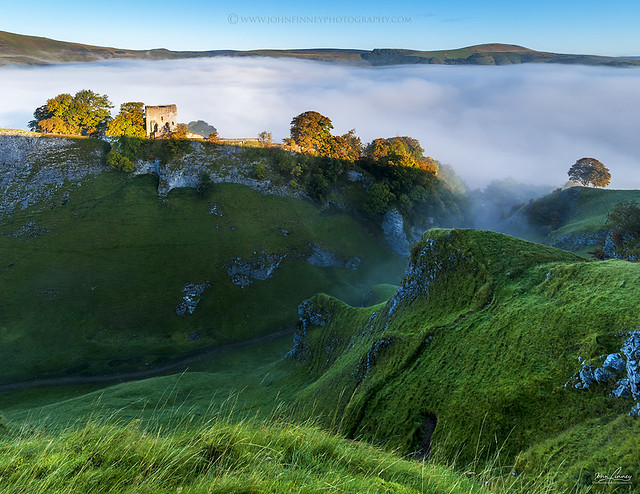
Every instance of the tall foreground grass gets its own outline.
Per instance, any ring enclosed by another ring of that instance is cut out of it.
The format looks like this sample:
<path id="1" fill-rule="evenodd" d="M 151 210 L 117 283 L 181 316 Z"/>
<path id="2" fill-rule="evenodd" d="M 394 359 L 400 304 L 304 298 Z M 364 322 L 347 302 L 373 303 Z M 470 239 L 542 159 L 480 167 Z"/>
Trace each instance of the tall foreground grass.
<path id="1" fill-rule="evenodd" d="M 554 493 L 553 475 L 524 481 L 489 465 L 481 471 L 457 471 L 450 467 L 408 459 L 361 442 L 351 441 L 327 433 L 310 423 L 295 425 L 273 418 L 267 421 L 248 420 L 236 422 L 219 417 L 209 420 L 186 420 L 172 429 L 146 429 L 141 419 L 124 424 L 96 418 L 55 433 L 28 427 L 16 429 L 4 425 L 0 438 L 0 490 L 3 494 L 22 493 L 284 493 L 292 492 L 397 493 L 448 493 L 503 492 Z"/>

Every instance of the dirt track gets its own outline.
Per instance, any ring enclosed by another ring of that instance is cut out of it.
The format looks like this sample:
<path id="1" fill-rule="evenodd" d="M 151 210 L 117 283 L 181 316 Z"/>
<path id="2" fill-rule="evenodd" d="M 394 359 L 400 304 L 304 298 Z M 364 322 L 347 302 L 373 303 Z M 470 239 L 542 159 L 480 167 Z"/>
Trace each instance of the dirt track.
<path id="1" fill-rule="evenodd" d="M 45 379 L 40 379 L 0 385 L 0 392 L 7 392 L 33 388 L 61 386 L 79 384 L 90 384 L 132 381 L 160 375 L 170 371 L 187 369 L 189 365 L 200 361 L 218 353 L 267 342 L 289 334 L 293 334 L 294 330 L 284 330 L 264 336 L 244 341 L 232 343 L 205 350 L 198 354 L 187 357 L 162 366 L 130 373 L 93 376 L 74 376 Z"/>

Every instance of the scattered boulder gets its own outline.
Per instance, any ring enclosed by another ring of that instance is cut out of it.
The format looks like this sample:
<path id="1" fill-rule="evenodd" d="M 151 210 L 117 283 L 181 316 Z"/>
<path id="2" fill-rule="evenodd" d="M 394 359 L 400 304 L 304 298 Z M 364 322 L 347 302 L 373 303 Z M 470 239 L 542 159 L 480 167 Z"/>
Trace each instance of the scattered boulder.
<path id="1" fill-rule="evenodd" d="M 572 378 L 575 382 L 573 388 L 586 390 L 596 383 L 607 386 L 614 383 L 609 392 L 610 398 L 631 398 L 635 400 L 640 400 L 640 331 L 635 331 L 628 334 L 624 344 L 619 353 L 613 353 L 606 356 L 601 367 L 597 367 L 587 364 Z M 631 411 L 629 415 L 636 416 L 640 415 L 640 404 L 637 404 Z"/>
<path id="2" fill-rule="evenodd" d="M 307 258 L 307 262 L 312 265 L 323 268 L 330 267 L 337 267 L 357 270 L 362 260 L 357 256 L 353 256 L 346 260 L 342 259 L 332 252 L 325 250 L 314 244 L 311 244 L 312 254 Z"/>
<path id="3" fill-rule="evenodd" d="M 182 316 L 188 314 L 193 314 L 200 300 L 202 294 L 210 285 L 209 280 L 198 284 L 194 283 L 187 283 L 183 286 L 182 291 L 184 294 L 181 302 L 177 305 L 175 310 L 177 315 Z"/>
<path id="4" fill-rule="evenodd" d="M 280 265 L 286 256 L 286 254 L 268 254 L 265 250 L 254 253 L 253 259 L 245 259 L 238 257 L 232 259 L 230 264 L 226 268 L 227 272 L 231 279 L 232 283 L 243 288 L 247 287 L 257 280 L 262 281 L 269 279 Z"/>

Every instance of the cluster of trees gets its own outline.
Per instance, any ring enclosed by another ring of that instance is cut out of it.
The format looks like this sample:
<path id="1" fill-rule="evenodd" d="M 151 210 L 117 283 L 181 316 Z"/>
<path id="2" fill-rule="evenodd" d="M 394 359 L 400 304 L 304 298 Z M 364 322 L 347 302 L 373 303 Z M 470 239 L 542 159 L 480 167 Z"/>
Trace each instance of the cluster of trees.
<path id="1" fill-rule="evenodd" d="M 106 95 L 101 95 L 89 90 L 81 90 L 74 95 L 63 93 L 52 98 L 34 111 L 34 120 L 28 123 L 31 129 L 42 133 L 76 135 L 99 137 L 104 135 L 117 138 L 106 158 L 107 164 L 112 168 L 128 172 L 134 169 L 134 162 L 138 159 L 154 157 L 164 160 L 188 150 L 190 145 L 188 138 L 190 131 L 186 124 L 178 124 L 174 132 L 169 135 L 169 140 L 164 142 L 154 142 L 146 139 L 144 102 L 127 102 L 120 105 L 119 113 L 115 117 L 111 117 L 112 104 Z M 210 142 L 218 143 L 216 129 L 203 121 L 190 122 L 196 131 L 210 131 Z"/>
<path id="2" fill-rule="evenodd" d="M 110 110 L 113 106 L 106 95 L 101 95 L 89 90 L 82 90 L 73 95 L 64 93 L 48 100 L 46 104 L 36 109 L 34 113 L 34 120 L 30 121 L 28 125 L 32 130 L 45 133 L 60 134 L 69 134 L 89 136 L 103 135 L 105 131 L 110 117 Z"/>
<path id="3" fill-rule="evenodd" d="M 309 155 L 324 158 L 324 167 L 311 173 L 309 185 L 314 196 L 320 195 L 334 176 L 343 172 L 346 164 L 352 163 L 370 174 L 374 179 L 374 183 L 370 186 L 363 210 L 370 215 L 380 215 L 394 206 L 406 215 L 424 209 L 424 205 L 437 203 L 445 194 L 437 178 L 439 166 L 434 159 L 424 156 L 424 151 L 416 139 L 406 136 L 376 139 L 365 146 L 353 129 L 343 135 L 332 135 L 333 124 L 329 118 L 315 111 L 307 111 L 293 118 L 291 122 L 290 138 L 285 140 L 285 145 L 290 149 Z"/>
<path id="4" fill-rule="evenodd" d="M 301 153 L 326 157 L 348 161 L 354 161 L 359 158 L 363 148 L 361 140 L 356 135 L 353 129 L 341 136 L 334 136 L 331 132 L 333 125 L 329 118 L 315 111 L 307 111 L 293 118 L 291 122 L 290 138 L 285 140 L 285 144 L 293 150 Z"/>

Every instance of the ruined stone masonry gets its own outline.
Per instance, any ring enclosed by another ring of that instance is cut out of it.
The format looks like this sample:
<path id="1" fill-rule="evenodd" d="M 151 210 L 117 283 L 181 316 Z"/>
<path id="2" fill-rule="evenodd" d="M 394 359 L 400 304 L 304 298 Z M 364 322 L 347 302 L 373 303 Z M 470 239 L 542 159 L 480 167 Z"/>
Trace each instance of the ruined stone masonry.
<path id="1" fill-rule="evenodd" d="M 145 111 L 146 133 L 148 138 L 159 138 L 168 136 L 169 133 L 175 131 L 177 119 L 177 106 L 174 104 L 170 105 L 150 106 L 145 106 Z"/>

